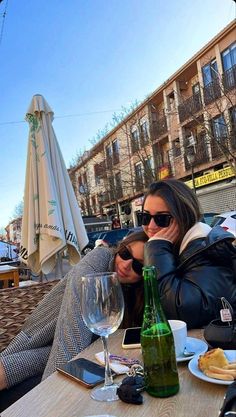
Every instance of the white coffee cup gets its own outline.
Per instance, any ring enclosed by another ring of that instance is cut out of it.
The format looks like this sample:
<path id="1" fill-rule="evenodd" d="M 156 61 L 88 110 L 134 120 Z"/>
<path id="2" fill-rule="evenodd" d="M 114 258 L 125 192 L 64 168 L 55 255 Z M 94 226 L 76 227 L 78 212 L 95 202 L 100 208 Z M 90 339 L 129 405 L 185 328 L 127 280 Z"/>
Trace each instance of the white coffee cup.
<path id="1" fill-rule="evenodd" d="M 168 320 L 169 323 L 172 330 L 173 335 L 174 339 L 176 358 L 182 355 L 186 346 L 187 332 L 187 327 L 185 322 L 184 321 L 176 320 Z"/>

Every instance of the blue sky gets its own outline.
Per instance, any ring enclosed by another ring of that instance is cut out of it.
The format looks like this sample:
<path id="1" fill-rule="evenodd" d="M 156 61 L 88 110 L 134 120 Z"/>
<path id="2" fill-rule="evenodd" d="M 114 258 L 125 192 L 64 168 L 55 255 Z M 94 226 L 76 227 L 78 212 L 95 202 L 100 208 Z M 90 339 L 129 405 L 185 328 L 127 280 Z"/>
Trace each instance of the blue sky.
<path id="1" fill-rule="evenodd" d="M 54 127 L 67 167 L 78 150 L 91 147 L 89 140 L 111 120 L 112 114 L 123 106 L 127 107 L 137 99 L 142 100 L 162 83 L 232 20 L 235 18 L 235 3 L 231 0 L 139 0 L 72 0 L 68 2 L 52 0 L 29 0 L 17 1 L 9 0 L 0 50 L 0 157 L 1 165 L 0 188 L 0 227 L 6 226 L 16 205 L 23 199 L 28 135 L 28 126 L 26 122 L 22 122 L 33 95 L 37 93 L 44 95 L 55 114 Z M 2 15 L 6 6 L 6 0 L 0 3 L 0 30 L 3 20 Z M 60 117 L 58 116 L 77 115 L 72 117 Z"/>

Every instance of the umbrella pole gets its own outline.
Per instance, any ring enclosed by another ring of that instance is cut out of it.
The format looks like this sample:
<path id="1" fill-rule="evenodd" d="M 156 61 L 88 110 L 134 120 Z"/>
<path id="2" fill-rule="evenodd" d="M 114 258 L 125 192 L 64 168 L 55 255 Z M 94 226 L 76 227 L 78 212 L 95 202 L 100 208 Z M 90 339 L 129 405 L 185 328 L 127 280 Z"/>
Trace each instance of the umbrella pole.
<path id="1" fill-rule="evenodd" d="M 62 279 L 63 277 L 63 267 L 62 258 L 62 254 L 61 252 L 57 254 L 56 266 L 55 275 L 57 279 Z"/>

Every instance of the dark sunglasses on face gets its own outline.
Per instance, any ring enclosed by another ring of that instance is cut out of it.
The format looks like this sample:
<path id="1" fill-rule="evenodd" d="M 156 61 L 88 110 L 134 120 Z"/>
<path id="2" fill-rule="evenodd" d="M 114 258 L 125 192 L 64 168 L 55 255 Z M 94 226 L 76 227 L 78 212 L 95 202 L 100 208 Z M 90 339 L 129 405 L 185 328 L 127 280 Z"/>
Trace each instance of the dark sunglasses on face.
<path id="1" fill-rule="evenodd" d="M 153 218 L 157 226 L 162 227 L 164 228 L 169 226 L 171 221 L 172 217 L 171 215 L 167 213 L 151 215 L 151 214 L 146 212 L 142 212 L 141 215 L 142 226 L 143 225 L 149 225 L 150 222 L 152 218 Z"/>
<path id="2" fill-rule="evenodd" d="M 134 272 L 140 276 L 142 276 L 142 272 L 143 264 L 135 258 L 133 256 L 130 251 L 129 251 L 127 247 L 122 247 L 118 252 L 119 257 L 124 260 L 128 260 L 132 259 L 132 268 Z"/>

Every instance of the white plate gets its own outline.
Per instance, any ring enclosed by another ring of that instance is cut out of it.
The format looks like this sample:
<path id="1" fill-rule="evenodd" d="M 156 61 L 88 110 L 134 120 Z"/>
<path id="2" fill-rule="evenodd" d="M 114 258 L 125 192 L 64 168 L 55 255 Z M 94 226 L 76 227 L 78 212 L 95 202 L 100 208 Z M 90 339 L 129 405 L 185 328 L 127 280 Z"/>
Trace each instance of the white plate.
<path id="1" fill-rule="evenodd" d="M 194 352 L 194 355 L 186 357 L 187 356 L 181 355 L 176 358 L 177 363 L 191 360 L 195 355 L 199 355 L 204 353 L 208 350 L 208 346 L 207 343 L 202 340 L 196 338 L 188 337 L 187 336 L 186 346 L 186 350 L 190 352 Z"/>
<path id="2" fill-rule="evenodd" d="M 197 355 L 189 362 L 188 367 L 191 373 L 198 378 L 202 380 L 216 384 L 225 385 L 230 385 L 230 384 L 235 381 L 226 381 L 208 377 L 198 368 L 198 359 L 199 355 Z M 235 361 L 236 361 L 236 350 L 226 350 L 224 351 L 225 355 L 230 362 Z"/>

